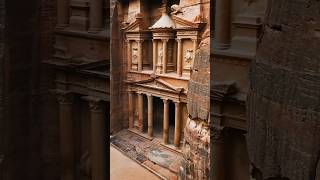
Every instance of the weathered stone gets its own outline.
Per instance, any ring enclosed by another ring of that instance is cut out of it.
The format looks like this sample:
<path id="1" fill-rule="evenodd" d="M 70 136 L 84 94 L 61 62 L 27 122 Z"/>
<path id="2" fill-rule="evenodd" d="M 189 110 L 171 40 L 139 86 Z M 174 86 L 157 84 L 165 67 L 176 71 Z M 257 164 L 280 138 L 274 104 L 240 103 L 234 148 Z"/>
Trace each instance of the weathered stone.
<path id="1" fill-rule="evenodd" d="M 320 22 L 320 16 L 319 12 L 320 4 L 317 0 L 306 1 L 270 0 L 268 3 L 264 32 L 260 42 L 256 58 L 253 63 L 250 75 L 251 86 L 250 93 L 248 100 L 248 148 L 250 160 L 255 168 L 261 173 L 261 177 L 256 179 L 265 179 L 272 178 L 276 179 L 285 178 L 292 180 L 313 180 L 318 179 L 317 168 L 319 166 L 320 128 L 320 105 L 319 100 L 320 90 L 320 72 L 318 67 L 320 63 L 319 52 L 319 37 L 317 33 Z"/>

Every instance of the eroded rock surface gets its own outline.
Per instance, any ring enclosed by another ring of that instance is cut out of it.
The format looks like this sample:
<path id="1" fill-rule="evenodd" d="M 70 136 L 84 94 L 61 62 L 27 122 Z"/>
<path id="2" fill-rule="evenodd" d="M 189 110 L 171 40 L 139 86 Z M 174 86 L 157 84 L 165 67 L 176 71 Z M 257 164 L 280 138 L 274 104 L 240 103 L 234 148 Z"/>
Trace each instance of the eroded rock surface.
<path id="1" fill-rule="evenodd" d="M 252 163 L 255 176 L 257 180 L 270 179 L 311 180 L 320 179 L 319 171 L 320 143 L 320 55 L 320 38 L 319 34 L 320 20 L 320 2 L 317 0 L 301 1 L 297 0 L 269 0 L 263 38 L 259 46 L 256 59 L 252 66 L 250 79 L 251 83 L 250 95 L 248 101 L 249 106 L 248 139 L 248 144 L 249 156 Z"/>
<path id="2" fill-rule="evenodd" d="M 205 32 L 203 38 L 196 53 L 195 61 L 190 82 L 189 80 L 188 108 L 189 118 L 188 118 L 184 132 L 185 139 L 183 149 L 184 160 L 183 160 L 181 169 L 180 173 L 180 177 L 185 180 L 194 179 L 196 180 L 209 179 L 209 170 L 210 164 L 209 147 L 210 141 L 209 116 L 210 106 L 209 108 L 210 98 L 210 89 L 209 85 L 210 77 L 210 66 L 209 62 L 210 56 L 210 42 L 209 31 Z"/>

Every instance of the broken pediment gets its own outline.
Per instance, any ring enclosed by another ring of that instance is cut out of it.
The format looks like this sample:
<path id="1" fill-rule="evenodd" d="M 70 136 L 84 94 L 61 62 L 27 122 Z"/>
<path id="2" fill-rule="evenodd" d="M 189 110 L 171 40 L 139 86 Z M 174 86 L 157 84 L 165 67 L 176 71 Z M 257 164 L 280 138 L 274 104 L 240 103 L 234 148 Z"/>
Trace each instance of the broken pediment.
<path id="1" fill-rule="evenodd" d="M 124 30 L 128 32 L 138 32 L 142 30 L 145 30 L 146 28 L 143 21 L 143 15 L 139 13 L 139 15 L 138 13 L 135 17 L 135 20 L 125 27 Z"/>
<path id="2" fill-rule="evenodd" d="M 156 78 L 150 78 L 150 79 L 139 81 L 127 81 L 127 83 L 134 85 L 146 87 L 157 89 L 179 93 L 184 91 L 184 88 L 180 87 L 177 87 L 163 80 Z"/>

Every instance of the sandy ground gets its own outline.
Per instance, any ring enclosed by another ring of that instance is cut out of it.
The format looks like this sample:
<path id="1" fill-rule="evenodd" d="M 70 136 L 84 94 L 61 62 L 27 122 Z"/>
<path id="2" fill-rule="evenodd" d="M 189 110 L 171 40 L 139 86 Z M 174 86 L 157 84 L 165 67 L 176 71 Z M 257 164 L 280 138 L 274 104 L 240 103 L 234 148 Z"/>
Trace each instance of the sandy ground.
<path id="1" fill-rule="evenodd" d="M 159 180 L 159 178 L 155 175 L 132 160 L 124 155 L 116 149 L 114 147 L 110 146 L 110 180 Z"/>

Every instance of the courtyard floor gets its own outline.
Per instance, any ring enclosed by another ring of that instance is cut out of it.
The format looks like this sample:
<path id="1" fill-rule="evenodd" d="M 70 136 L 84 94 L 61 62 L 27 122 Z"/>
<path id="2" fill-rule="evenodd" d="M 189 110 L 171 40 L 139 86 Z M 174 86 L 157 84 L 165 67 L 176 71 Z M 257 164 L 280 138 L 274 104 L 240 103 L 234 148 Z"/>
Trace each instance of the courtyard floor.
<path id="1" fill-rule="evenodd" d="M 150 140 L 128 130 L 122 130 L 110 139 L 112 148 L 116 149 L 126 156 L 140 165 L 151 171 L 156 174 L 162 179 L 171 180 L 177 180 L 181 161 L 182 161 L 182 154 L 174 151 L 170 150 L 162 145 L 161 146 L 161 141 L 157 138 Z M 128 168 L 123 167 L 122 170 L 126 169 Z M 111 163 L 113 162 L 111 158 Z"/>
<path id="2" fill-rule="evenodd" d="M 158 180 L 161 179 L 137 163 L 121 153 L 120 151 L 111 146 L 110 149 L 110 180 Z"/>

